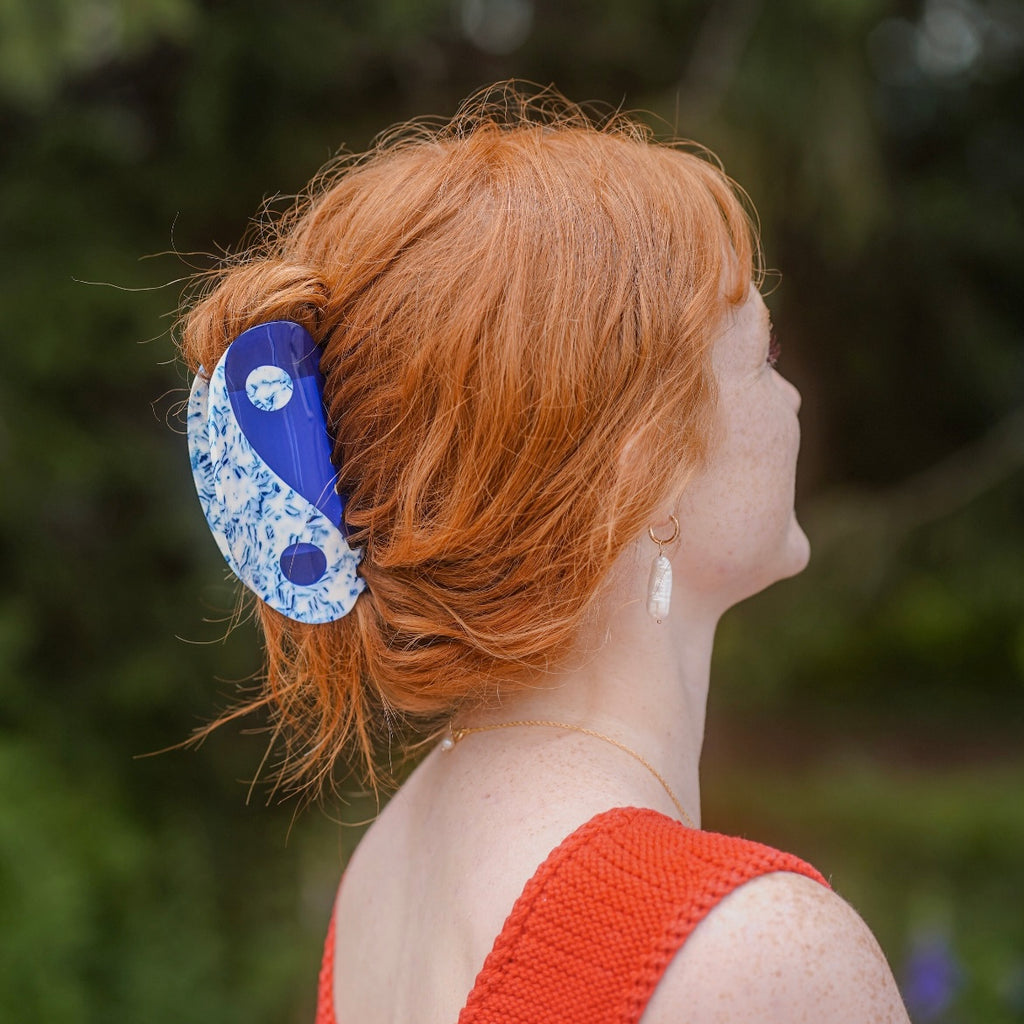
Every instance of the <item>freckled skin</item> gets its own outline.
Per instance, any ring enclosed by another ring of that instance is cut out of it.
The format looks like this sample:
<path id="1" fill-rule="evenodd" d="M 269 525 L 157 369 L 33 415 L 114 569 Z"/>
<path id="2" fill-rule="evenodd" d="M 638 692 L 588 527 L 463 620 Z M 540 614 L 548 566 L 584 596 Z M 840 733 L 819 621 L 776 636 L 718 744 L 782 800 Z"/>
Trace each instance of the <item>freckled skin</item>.
<path id="1" fill-rule="evenodd" d="M 642 1017 L 641 1024 L 815 1024 L 907 1024 L 908 1018 L 885 958 L 864 922 L 838 895 L 801 876 L 779 873 L 755 879 L 729 895 L 698 927 L 668 969 Z"/>
<path id="2" fill-rule="evenodd" d="M 719 392 L 715 438 L 708 470 L 689 483 L 677 504 L 684 542 L 672 558 L 691 585 L 714 595 L 723 610 L 779 579 L 801 572 L 809 559 L 809 544 L 794 514 L 795 473 L 800 440 L 798 417 L 800 392 L 768 363 L 770 328 L 767 309 L 759 293 L 752 288 L 746 303 L 730 314 L 726 329 L 714 345 L 713 362 Z"/>
<path id="3" fill-rule="evenodd" d="M 889 966 L 866 924 L 838 895 L 803 877 L 780 873 L 755 879 L 734 892 L 701 923 L 666 972 L 642 1018 L 642 1024 L 804 1024 L 851 1022 L 907 1023 L 908 1018 Z M 778 579 L 801 572 L 809 557 L 809 545 L 793 511 L 796 463 L 799 446 L 799 392 L 768 363 L 770 324 L 761 296 L 754 289 L 715 345 L 713 360 L 719 391 L 717 440 L 709 471 L 691 483 L 680 502 L 681 529 L 688 544 L 674 557 L 691 586 L 705 589 L 728 607 Z"/>
<path id="4" fill-rule="evenodd" d="M 803 1024 L 862 1022 L 905 1024 L 909 1020 L 888 964 L 865 923 L 839 896 L 804 877 L 780 873 L 755 879 L 734 892 L 702 922 L 669 967 L 642 1018 L 642 1024 Z M 708 471 L 689 485 L 679 505 L 681 531 L 687 542 L 672 559 L 689 586 L 728 607 L 778 579 L 801 572 L 809 557 L 809 545 L 792 509 L 798 448 L 800 393 L 768 363 L 770 324 L 762 298 L 754 289 L 714 346 L 713 361 L 719 390 L 717 439 Z"/>

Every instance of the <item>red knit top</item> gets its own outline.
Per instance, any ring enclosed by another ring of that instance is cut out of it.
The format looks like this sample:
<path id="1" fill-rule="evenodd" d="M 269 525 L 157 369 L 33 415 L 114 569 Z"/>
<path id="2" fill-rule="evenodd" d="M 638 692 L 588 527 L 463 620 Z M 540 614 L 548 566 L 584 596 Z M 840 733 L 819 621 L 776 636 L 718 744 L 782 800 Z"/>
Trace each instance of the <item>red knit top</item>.
<path id="1" fill-rule="evenodd" d="M 828 885 L 819 873 L 800 859 L 751 841 L 690 829 L 656 811 L 622 807 L 595 816 L 564 840 L 536 871 L 517 900 L 481 969 L 457 1024 L 637 1024 L 667 966 L 699 922 L 728 894 L 750 879 L 776 871 L 796 872 Z M 334 921 L 332 917 L 321 970 L 316 1024 L 337 1024 L 333 1004 Z"/>

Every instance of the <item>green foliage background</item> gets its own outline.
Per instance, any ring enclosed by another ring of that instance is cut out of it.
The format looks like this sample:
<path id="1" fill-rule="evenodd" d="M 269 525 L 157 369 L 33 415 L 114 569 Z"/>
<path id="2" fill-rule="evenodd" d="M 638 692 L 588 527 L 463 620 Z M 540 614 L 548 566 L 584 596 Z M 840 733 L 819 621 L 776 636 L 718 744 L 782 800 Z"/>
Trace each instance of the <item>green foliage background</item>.
<path id="1" fill-rule="evenodd" d="M 783 275 L 769 300 L 784 347 L 784 368 L 805 393 L 801 508 L 816 554 L 809 572 L 736 610 L 722 625 L 705 770 L 705 824 L 788 847 L 818 864 L 869 920 L 910 993 L 915 953 L 932 941 L 945 949 L 949 997 L 915 1020 L 1024 1021 L 1024 761 L 1020 740 L 1024 714 L 1024 353 L 1019 306 L 1024 257 L 1024 9 L 1008 0 L 527 0 L 0 0 L 0 306 L 5 367 L 0 382 L 0 549 L 6 585 L 0 597 L 0 1019 L 28 1022 L 310 1021 L 319 950 L 338 872 L 359 831 L 334 820 L 359 821 L 372 810 L 365 799 L 293 818 L 294 807 L 245 800 L 266 738 L 229 727 L 197 750 L 136 759 L 187 738 L 259 664 L 249 626 L 222 640 L 234 598 L 192 494 L 178 412 L 186 383 L 168 336 L 182 280 L 236 242 L 265 198 L 296 192 L 340 144 L 358 151 L 384 126 L 419 113 L 449 114 L 472 89 L 507 76 L 555 83 L 569 96 L 648 110 L 664 127 L 712 146 L 759 207 L 769 260 Z"/>

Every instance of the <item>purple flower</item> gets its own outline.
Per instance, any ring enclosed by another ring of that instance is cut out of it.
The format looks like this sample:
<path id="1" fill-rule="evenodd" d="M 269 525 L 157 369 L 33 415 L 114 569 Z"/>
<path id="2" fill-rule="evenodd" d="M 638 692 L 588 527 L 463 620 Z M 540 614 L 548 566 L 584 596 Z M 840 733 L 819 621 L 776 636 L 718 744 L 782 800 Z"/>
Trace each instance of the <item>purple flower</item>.
<path id="1" fill-rule="evenodd" d="M 915 1021 L 928 1022 L 941 1020 L 946 1011 L 950 1006 L 961 984 L 963 972 L 954 953 L 948 936 L 942 932 L 931 930 L 922 930 L 912 936 L 909 955 L 906 962 L 902 990 L 909 1013 Z"/>

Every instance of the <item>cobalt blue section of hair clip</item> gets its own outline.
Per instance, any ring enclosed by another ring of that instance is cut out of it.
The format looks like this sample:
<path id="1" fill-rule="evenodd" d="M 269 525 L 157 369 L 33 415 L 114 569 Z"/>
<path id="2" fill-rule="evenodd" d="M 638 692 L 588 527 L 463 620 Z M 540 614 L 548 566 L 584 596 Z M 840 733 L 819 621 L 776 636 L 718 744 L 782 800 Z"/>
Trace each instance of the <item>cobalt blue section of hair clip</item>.
<path id="1" fill-rule="evenodd" d="M 341 528 L 344 505 L 336 490 L 336 472 L 331 460 L 332 448 L 323 406 L 323 379 L 319 369 L 320 350 L 309 333 L 297 323 L 278 321 L 257 326 L 240 335 L 228 348 L 225 358 L 225 379 L 231 407 L 246 438 L 273 471 Z"/>
<path id="2" fill-rule="evenodd" d="M 248 330 L 233 341 L 206 382 L 202 372 L 196 377 L 189 403 L 188 430 L 192 470 L 203 510 L 222 554 L 242 581 L 272 607 L 296 621 L 315 623 L 334 621 L 349 611 L 366 585 L 356 573 L 361 554 L 347 545 L 343 521 L 344 499 L 337 493 L 331 441 L 323 407 L 319 347 L 301 325 L 277 320 Z"/>

